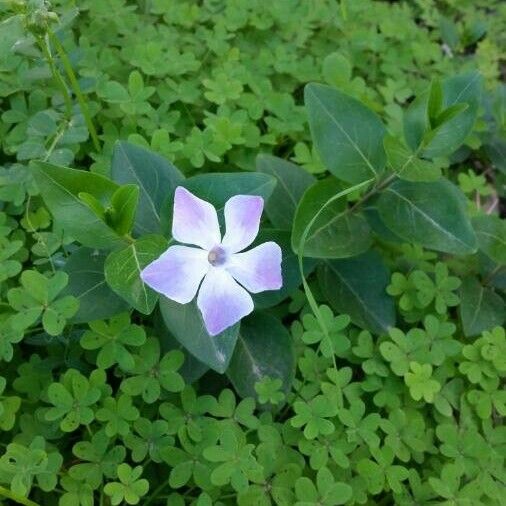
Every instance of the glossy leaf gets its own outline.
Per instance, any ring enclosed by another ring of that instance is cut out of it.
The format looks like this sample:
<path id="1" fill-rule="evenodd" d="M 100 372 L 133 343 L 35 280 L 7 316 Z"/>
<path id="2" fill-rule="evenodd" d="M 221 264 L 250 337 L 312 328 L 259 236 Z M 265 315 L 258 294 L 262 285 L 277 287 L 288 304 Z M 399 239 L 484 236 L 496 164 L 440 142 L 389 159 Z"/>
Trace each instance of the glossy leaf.
<path id="1" fill-rule="evenodd" d="M 374 251 L 369 251 L 361 255 L 350 259 L 334 260 L 327 260 L 322 265 L 318 276 L 323 293 L 330 304 L 336 311 L 348 314 L 353 322 L 358 326 L 377 334 L 382 334 L 395 325 L 395 307 L 393 299 L 386 292 L 386 288 L 390 281 L 390 273 L 379 254 Z"/>
<path id="2" fill-rule="evenodd" d="M 429 249 L 460 255 L 473 254 L 477 248 L 476 238 L 467 215 L 465 198 L 458 188 L 447 180 L 443 179 L 436 182 L 426 183 L 416 183 L 404 181 L 397 181 L 384 190 L 379 199 L 378 206 L 381 218 L 392 231 L 407 241 L 417 243 Z"/>
<path id="3" fill-rule="evenodd" d="M 304 256 L 316 258 L 342 258 L 354 256 L 367 250 L 371 246 L 372 238 L 369 225 L 363 215 L 352 211 L 347 207 L 345 199 L 339 199 L 327 206 L 320 214 L 311 228 L 306 240 L 303 252 Z M 320 210 L 325 203 L 342 189 L 339 183 L 334 179 L 328 178 L 317 182 L 306 191 L 296 211 L 292 234 L 292 247 L 295 252 L 299 252 L 299 247 L 303 232 L 312 219 Z"/>
<path id="4" fill-rule="evenodd" d="M 119 141 L 114 148 L 111 171 L 111 178 L 119 184 L 137 184 L 140 190 L 139 200 L 134 227 L 134 232 L 138 234 L 161 233 L 161 216 L 163 205 L 168 195 L 172 194 L 177 186 L 182 183 L 184 177 L 176 167 L 166 159 L 153 152 L 127 142 Z"/>
<path id="5" fill-rule="evenodd" d="M 277 184 L 272 194 L 265 207 L 265 211 L 274 227 L 283 230 L 291 230 L 296 209 L 299 202 L 307 188 L 315 182 L 315 178 L 306 171 L 300 167 L 283 159 L 268 155 L 259 155 L 256 160 L 256 167 L 258 171 L 272 176 L 276 178 Z"/>
<path id="6" fill-rule="evenodd" d="M 386 159 L 383 144 L 383 138 L 385 134 L 385 128 L 378 116 L 359 101 L 337 90 L 327 86 L 312 83 L 305 86 L 305 103 L 308 114 L 312 137 L 321 158 L 329 171 L 338 178 L 349 183 L 359 183 L 369 178 L 379 176 L 383 171 Z"/>
<path id="7" fill-rule="evenodd" d="M 69 282 L 62 295 L 74 295 L 79 301 L 79 310 L 71 321 L 82 323 L 111 317 L 127 309 L 127 302 L 113 292 L 106 282 L 104 272 L 104 265 L 106 257 L 106 253 L 83 247 L 72 253 L 66 262 L 63 270 L 69 275 Z"/>
<path id="8" fill-rule="evenodd" d="M 160 308 L 163 319 L 167 328 L 178 341 L 193 355 L 200 361 L 219 373 L 225 372 L 231 359 L 239 333 L 239 324 L 234 325 L 220 334 L 211 337 L 206 330 L 199 310 L 195 302 L 183 305 L 162 296 L 160 300 Z"/>
<path id="9" fill-rule="evenodd" d="M 124 240 L 99 216 L 79 197 L 79 193 L 88 193 L 98 200 L 106 208 L 118 186 L 104 177 L 94 173 L 58 166 L 43 162 L 33 162 L 34 176 L 45 203 L 53 215 L 57 224 L 84 246 L 108 249 L 122 244 Z"/>
<path id="10" fill-rule="evenodd" d="M 288 392 L 292 384 L 295 364 L 295 358 L 293 350 L 293 341 L 287 330 L 277 318 L 263 313 L 256 313 L 242 320 L 237 342 L 232 359 L 227 370 L 227 374 L 238 393 L 243 397 L 256 397 L 255 383 L 267 376 L 271 378 L 277 378 L 282 380 L 282 390 Z"/>
<path id="11" fill-rule="evenodd" d="M 167 242 L 162 236 L 151 235 L 142 238 L 133 242 L 126 247 L 120 250 L 112 252 L 107 258 L 105 262 L 105 277 L 108 284 L 114 291 L 141 313 L 146 314 L 150 314 L 153 310 L 158 299 L 158 295 L 141 281 L 140 273 L 143 268 L 161 255 L 167 247 Z"/>

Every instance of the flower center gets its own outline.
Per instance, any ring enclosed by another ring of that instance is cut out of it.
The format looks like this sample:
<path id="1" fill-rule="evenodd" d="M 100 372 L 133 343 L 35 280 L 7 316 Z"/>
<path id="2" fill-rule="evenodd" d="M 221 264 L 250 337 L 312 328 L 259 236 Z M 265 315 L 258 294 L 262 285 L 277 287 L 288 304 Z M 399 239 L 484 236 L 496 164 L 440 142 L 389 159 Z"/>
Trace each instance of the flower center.
<path id="1" fill-rule="evenodd" d="M 226 260 L 226 253 L 224 249 L 218 246 L 216 246 L 209 252 L 208 256 L 208 260 L 211 265 L 216 266 L 220 266 L 224 264 Z"/>

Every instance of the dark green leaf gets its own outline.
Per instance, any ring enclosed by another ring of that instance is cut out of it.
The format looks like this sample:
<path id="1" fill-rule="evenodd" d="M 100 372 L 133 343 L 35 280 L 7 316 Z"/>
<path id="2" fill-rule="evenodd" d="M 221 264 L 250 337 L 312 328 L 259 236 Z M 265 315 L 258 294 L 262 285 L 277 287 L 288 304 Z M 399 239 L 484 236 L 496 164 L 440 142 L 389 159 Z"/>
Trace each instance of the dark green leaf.
<path id="1" fill-rule="evenodd" d="M 353 256 L 362 253 L 370 247 L 372 240 L 369 226 L 363 215 L 351 211 L 346 204 L 346 199 L 339 199 L 330 204 L 322 211 L 309 231 L 303 251 L 304 256 L 316 258 L 343 258 Z M 341 190 L 340 183 L 331 177 L 317 182 L 306 191 L 297 209 L 292 232 L 292 247 L 294 251 L 298 252 L 303 232 L 309 223 L 327 201 Z"/>
<path id="2" fill-rule="evenodd" d="M 474 229 L 477 237 L 479 247 L 486 255 L 497 263 L 502 265 L 506 264 L 506 221 L 496 216 L 490 215 L 484 215 L 473 218 L 472 223 Z"/>
<path id="3" fill-rule="evenodd" d="M 99 200 L 104 207 L 108 205 L 113 194 L 118 188 L 116 184 L 102 176 L 89 172 L 62 167 L 43 162 L 33 162 L 34 174 L 45 203 L 53 215 L 57 223 L 73 237 L 85 246 L 97 248 L 111 248 L 119 245 L 124 242 L 117 233 L 84 202 L 79 197 L 79 193 L 87 193 Z"/>
<path id="4" fill-rule="evenodd" d="M 298 166 L 280 158 L 268 155 L 259 155 L 256 160 L 257 171 L 275 176 L 277 184 L 272 194 L 265 207 L 265 211 L 270 220 L 275 228 L 286 230 L 291 230 L 296 208 L 306 189 L 314 183 L 315 179 L 314 177 Z"/>
<path id="5" fill-rule="evenodd" d="M 417 243 L 429 249 L 460 255 L 471 254 L 475 252 L 477 247 L 476 238 L 467 215 L 465 198 L 457 187 L 444 178 L 436 182 L 424 183 L 416 183 L 404 181 L 397 181 L 384 190 L 379 199 L 378 204 L 380 215 L 385 224 L 396 234 L 408 241 Z"/>
<path id="6" fill-rule="evenodd" d="M 461 299 L 460 312 L 464 334 L 468 337 L 479 335 L 485 330 L 489 330 L 497 326 L 502 326 L 506 316 L 506 306 L 502 297 L 489 288 L 482 286 L 476 277 L 468 277 L 462 283 L 460 295 Z"/>
<path id="7" fill-rule="evenodd" d="M 239 331 L 239 324 L 234 325 L 216 336 L 210 336 L 206 330 L 199 310 L 195 302 L 183 305 L 162 296 L 160 300 L 160 308 L 166 327 L 181 344 L 200 361 L 219 373 L 225 373 L 232 356 L 236 343 Z"/>
<path id="8" fill-rule="evenodd" d="M 379 254 L 374 251 L 369 251 L 361 255 L 351 259 L 325 261 L 319 271 L 319 278 L 323 293 L 333 308 L 338 312 L 348 314 L 355 324 L 376 334 L 382 334 L 395 325 L 395 308 L 393 299 L 386 292 L 386 288 L 390 281 L 390 273 Z"/>
<path id="9" fill-rule="evenodd" d="M 106 253 L 88 248 L 82 247 L 71 254 L 66 263 L 63 270 L 69 275 L 69 282 L 62 295 L 72 295 L 78 298 L 80 304 L 79 309 L 72 321 L 80 323 L 111 317 L 127 309 L 127 303 L 113 292 L 106 283 L 104 272 L 104 265 Z"/>
<path id="10" fill-rule="evenodd" d="M 414 153 L 407 148 L 397 137 L 391 136 L 386 136 L 384 140 L 384 144 L 387 155 L 388 161 L 393 170 L 397 173 L 398 177 L 405 180 L 415 182 L 429 182 L 438 180 L 441 176 L 441 170 L 439 166 L 433 162 L 421 159 Z"/>
<path id="11" fill-rule="evenodd" d="M 359 183 L 374 176 L 380 175 L 384 168 L 386 159 L 383 147 L 383 138 L 385 134 L 385 128 L 378 116 L 359 101 L 337 90 L 327 86 L 311 83 L 305 87 L 305 103 L 308 113 L 310 126 L 313 140 L 322 160 L 330 172 L 340 179 L 350 183 Z"/>
<path id="12" fill-rule="evenodd" d="M 167 247 L 167 241 L 161 236 L 151 235 L 142 238 L 133 242 L 129 245 L 121 250 L 110 253 L 105 262 L 105 278 L 110 287 L 119 295 L 136 309 L 144 314 L 150 314 L 153 310 L 159 296 L 151 289 L 143 283 L 140 277 L 140 273 L 143 268 L 161 255 Z"/>
<path id="13" fill-rule="evenodd" d="M 219 210 L 223 209 L 227 200 L 234 196 L 239 194 L 246 195 L 255 195 L 263 197 L 266 202 L 269 199 L 276 185 L 276 179 L 270 175 L 259 173 L 213 173 L 211 174 L 204 174 L 195 176 L 185 181 L 183 186 L 199 197 L 211 203 Z"/>
<path id="14" fill-rule="evenodd" d="M 116 142 L 113 154 L 111 173 L 112 179 L 120 184 L 135 184 L 139 186 L 140 192 L 139 202 L 133 231 L 137 234 L 160 233 L 161 229 L 161 215 L 163 204 L 167 198 L 184 179 L 179 170 L 167 160 L 155 153 L 124 141 Z"/>
<path id="15" fill-rule="evenodd" d="M 285 392 L 289 391 L 293 380 L 295 361 L 291 336 L 279 320 L 267 314 L 255 313 L 242 321 L 238 339 L 233 356 L 227 371 L 228 376 L 238 393 L 243 397 L 256 397 L 255 383 L 267 376 L 271 378 L 278 378 L 282 380 L 282 388 Z"/>

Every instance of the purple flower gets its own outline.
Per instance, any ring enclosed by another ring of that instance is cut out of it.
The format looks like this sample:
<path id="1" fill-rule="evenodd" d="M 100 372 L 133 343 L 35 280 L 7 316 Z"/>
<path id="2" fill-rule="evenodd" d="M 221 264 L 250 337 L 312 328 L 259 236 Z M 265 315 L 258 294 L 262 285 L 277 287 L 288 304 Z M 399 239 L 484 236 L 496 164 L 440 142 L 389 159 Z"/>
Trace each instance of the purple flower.
<path id="1" fill-rule="evenodd" d="M 282 287 L 281 264 L 282 256 L 280 247 L 275 242 L 267 242 L 243 252 L 257 237 L 264 202 L 261 196 L 236 195 L 227 201 L 224 209 L 226 232 L 222 239 L 216 209 L 209 203 L 197 197 L 182 187 L 177 187 L 175 193 L 172 234 L 176 241 L 198 247 L 178 245 L 171 246 L 157 259 L 143 269 L 141 279 L 154 290 L 179 303 L 186 304 L 193 300 L 198 291 L 197 302 L 208 333 L 215 336 L 253 311 L 254 306 L 252 298 L 248 292 L 257 293 L 267 290 L 276 290 Z"/>

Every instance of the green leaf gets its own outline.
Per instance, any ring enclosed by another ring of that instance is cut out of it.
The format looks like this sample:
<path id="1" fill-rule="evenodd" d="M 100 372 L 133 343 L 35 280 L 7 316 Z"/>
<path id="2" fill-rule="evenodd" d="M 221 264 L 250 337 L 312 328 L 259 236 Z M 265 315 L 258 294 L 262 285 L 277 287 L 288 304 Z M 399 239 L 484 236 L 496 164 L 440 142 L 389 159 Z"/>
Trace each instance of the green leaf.
<path id="1" fill-rule="evenodd" d="M 346 199 L 338 199 L 325 207 L 312 225 L 307 236 L 304 247 L 304 256 L 315 258 L 343 258 L 357 255 L 367 250 L 372 242 L 370 228 L 366 219 L 360 214 L 351 211 L 346 204 Z M 339 182 L 332 178 L 328 178 L 317 182 L 306 191 L 297 209 L 293 226 L 292 237 L 292 249 L 298 253 L 301 240 L 305 229 L 314 217 L 328 200 L 339 192 L 341 188 Z"/>
<path id="2" fill-rule="evenodd" d="M 266 377 L 275 378 L 282 380 L 282 388 L 286 393 L 290 390 L 293 379 L 295 362 L 292 338 L 285 328 L 277 318 L 264 313 L 255 313 L 242 321 L 236 346 L 227 371 L 227 375 L 237 391 L 243 397 L 256 397 L 255 383 Z"/>
<path id="3" fill-rule="evenodd" d="M 139 186 L 140 192 L 139 201 L 133 230 L 137 234 L 160 233 L 162 220 L 163 205 L 168 195 L 172 195 L 176 187 L 183 182 L 184 178 L 180 171 L 166 159 L 148 150 L 124 141 L 118 141 L 115 146 L 112 159 L 111 176 L 114 181 L 120 184 L 135 184 Z"/>
<path id="4" fill-rule="evenodd" d="M 326 261 L 322 264 L 319 274 L 320 285 L 324 294 L 331 305 L 338 312 L 348 314 L 353 323 L 376 334 L 383 334 L 395 325 L 395 308 L 393 299 L 385 291 L 390 279 L 390 273 L 379 254 L 374 251 L 369 251 L 361 255 L 350 259 Z"/>
<path id="5" fill-rule="evenodd" d="M 125 185 L 118 188 L 111 198 L 112 209 L 111 216 L 112 225 L 119 235 L 123 236 L 130 233 L 134 224 L 134 220 L 137 208 L 139 197 L 139 187 L 136 185 Z"/>
<path id="6" fill-rule="evenodd" d="M 239 333 L 239 324 L 234 325 L 216 336 L 211 337 L 206 330 L 199 310 L 195 302 L 183 305 L 161 296 L 160 301 L 160 308 L 166 327 L 183 346 L 200 361 L 219 373 L 225 373 L 233 353 Z"/>
<path id="7" fill-rule="evenodd" d="M 460 310 L 460 315 L 465 336 L 468 337 L 479 335 L 486 330 L 490 330 L 495 327 L 503 325 L 506 317 L 506 306 L 502 297 L 489 288 L 482 286 L 476 277 L 467 277 L 462 284 L 460 294 L 461 299 Z"/>
<path id="8" fill-rule="evenodd" d="M 359 183 L 374 176 L 378 177 L 383 171 L 386 159 L 383 147 L 383 138 L 385 134 L 385 128 L 378 116 L 359 101 L 337 90 L 327 86 L 311 83 L 305 86 L 305 104 L 308 114 L 312 137 L 321 158 L 329 171 L 338 178 L 349 183 Z"/>
<path id="9" fill-rule="evenodd" d="M 441 176 L 441 170 L 439 166 L 433 162 L 421 159 L 413 152 L 406 147 L 403 142 L 396 137 L 387 135 L 384 140 L 384 145 L 389 163 L 392 168 L 400 179 L 415 182 L 429 182 L 438 180 Z"/>
<path id="10" fill-rule="evenodd" d="M 127 303 L 110 289 L 106 282 L 104 272 L 104 264 L 107 255 L 103 252 L 83 247 L 72 253 L 66 262 L 63 270 L 69 275 L 69 282 L 62 295 L 72 295 L 79 300 L 79 309 L 72 321 L 78 323 L 107 318 L 116 315 L 127 308 Z"/>
<path id="11" fill-rule="evenodd" d="M 53 215 L 57 223 L 67 232 L 84 246 L 108 249 L 122 244 L 124 240 L 111 228 L 84 202 L 79 197 L 79 193 L 88 193 L 101 202 L 104 207 L 108 205 L 112 196 L 118 187 L 115 183 L 97 174 L 89 172 L 62 167 L 43 162 L 35 161 L 33 165 L 35 178 L 45 203 Z"/>
<path id="12" fill-rule="evenodd" d="M 475 71 L 445 79 L 442 83 L 443 98 L 442 111 L 435 120 L 436 124 L 432 131 L 429 123 L 428 106 L 429 96 L 428 92 L 423 93 L 409 106 L 404 115 L 404 132 L 407 143 L 412 150 L 422 149 L 422 155 L 427 158 L 432 158 L 448 156 L 457 150 L 465 141 L 474 126 L 480 101 L 482 82 L 481 75 Z"/>
<path id="13" fill-rule="evenodd" d="M 435 119 L 439 116 L 443 106 L 443 92 L 440 80 L 438 79 L 434 79 L 431 84 L 428 101 L 427 111 L 430 124 L 434 126 Z"/>
<path id="14" fill-rule="evenodd" d="M 256 161 L 256 165 L 257 171 L 271 175 L 276 178 L 277 184 L 270 198 L 265 207 L 265 211 L 274 227 L 284 230 L 291 230 L 296 208 L 306 189 L 314 183 L 315 178 L 297 165 L 276 157 L 268 155 L 258 155 Z"/>
<path id="15" fill-rule="evenodd" d="M 479 249 L 485 253 L 488 257 L 497 263 L 502 265 L 506 264 L 506 221 L 496 216 L 490 215 L 483 215 L 472 218 L 472 225 L 476 234 Z"/>
<path id="16" fill-rule="evenodd" d="M 269 199 L 276 185 L 276 179 L 270 174 L 256 173 L 223 173 L 201 174 L 188 179 L 184 182 L 183 186 L 196 195 L 214 205 L 218 211 L 223 209 L 227 200 L 233 196 L 240 194 L 245 195 L 255 195 L 263 197 L 265 202 Z"/>
<path id="17" fill-rule="evenodd" d="M 458 188 L 447 180 L 443 179 L 436 182 L 426 183 L 415 183 L 404 181 L 396 181 L 381 193 L 378 203 L 378 208 L 382 220 L 393 232 L 408 241 L 417 243 L 429 249 L 460 255 L 473 254 L 477 247 L 476 238 L 467 215 L 465 198 Z"/>
<path id="18" fill-rule="evenodd" d="M 105 279 L 112 290 L 143 314 L 149 314 L 153 311 L 159 296 L 143 283 L 140 277 L 140 271 L 159 256 L 167 249 L 167 240 L 161 236 L 152 235 L 138 239 L 123 249 L 110 253 L 105 262 Z"/>

